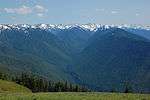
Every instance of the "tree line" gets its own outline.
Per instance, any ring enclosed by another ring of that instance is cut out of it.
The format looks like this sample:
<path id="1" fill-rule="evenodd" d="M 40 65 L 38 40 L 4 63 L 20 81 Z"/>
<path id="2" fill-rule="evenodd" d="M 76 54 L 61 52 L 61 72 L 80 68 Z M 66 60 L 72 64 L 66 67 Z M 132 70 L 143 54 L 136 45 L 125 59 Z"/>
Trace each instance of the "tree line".
<path id="1" fill-rule="evenodd" d="M 60 81 L 56 82 L 52 81 L 40 76 L 31 74 L 32 73 L 21 73 L 21 75 L 17 76 L 10 76 L 10 74 L 4 74 L 0 72 L 0 79 L 5 80 L 7 80 L 12 81 L 16 83 L 24 86 L 28 88 L 33 92 L 88 92 L 92 91 L 90 90 L 85 87 L 78 85 L 72 84 L 66 81 Z M 132 88 L 130 84 L 126 82 L 124 86 L 125 88 L 124 93 L 133 93 Z M 113 89 L 114 90 L 109 91 L 112 92 L 118 92 Z"/>
<path id="2" fill-rule="evenodd" d="M 24 86 L 30 89 L 31 90 L 33 91 L 31 92 L 90 92 L 88 91 L 90 90 L 85 87 L 77 85 L 75 85 L 66 81 L 60 81 L 56 82 L 52 81 L 40 76 L 34 75 L 30 73 L 21 73 L 21 75 L 13 77 L 9 76 L 11 75 L 5 74 L 0 73 L 0 79 L 5 80 L 10 80 L 16 83 Z"/>

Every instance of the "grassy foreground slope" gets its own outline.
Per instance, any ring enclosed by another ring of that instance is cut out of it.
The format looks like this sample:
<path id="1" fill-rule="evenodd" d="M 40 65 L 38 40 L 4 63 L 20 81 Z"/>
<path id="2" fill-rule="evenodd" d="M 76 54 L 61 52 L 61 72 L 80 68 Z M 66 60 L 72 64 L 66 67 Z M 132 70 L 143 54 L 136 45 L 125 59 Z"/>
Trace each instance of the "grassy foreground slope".
<path id="1" fill-rule="evenodd" d="M 150 100 L 150 95 L 148 94 L 131 94 L 115 93 L 61 93 L 63 92 L 59 93 L 59 92 L 57 93 L 38 93 L 32 94 L 34 93 L 28 94 L 0 94 L 0 100 Z"/>
<path id="2" fill-rule="evenodd" d="M 2 80 L 0 80 L 0 93 L 31 93 L 31 91 L 29 89 L 17 84 L 13 82 L 6 81 Z M 1 96 L 0 98 L 1 100 Z"/>

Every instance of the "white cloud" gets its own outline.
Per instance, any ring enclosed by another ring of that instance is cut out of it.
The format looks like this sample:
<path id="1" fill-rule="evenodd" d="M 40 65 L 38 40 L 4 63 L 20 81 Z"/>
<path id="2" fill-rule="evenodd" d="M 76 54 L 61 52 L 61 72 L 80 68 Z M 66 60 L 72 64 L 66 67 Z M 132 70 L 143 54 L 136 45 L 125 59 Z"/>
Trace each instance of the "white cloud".
<path id="1" fill-rule="evenodd" d="M 134 15 L 138 16 L 141 14 L 137 13 Z"/>
<path id="2" fill-rule="evenodd" d="M 49 10 L 44 7 L 40 5 L 36 5 L 32 7 L 29 7 L 24 5 L 18 8 L 6 8 L 2 9 L 4 10 L 4 12 L 8 13 L 17 14 L 24 15 L 33 14 L 34 13 L 40 17 L 44 16 L 45 13 L 48 12 L 48 11 Z"/>
<path id="3" fill-rule="evenodd" d="M 4 8 L 4 11 L 7 13 L 14 13 L 24 15 L 32 13 L 32 8 L 28 7 L 23 5 L 24 6 L 22 6 L 19 8 Z"/>
<path id="4" fill-rule="evenodd" d="M 34 8 L 35 11 L 39 13 L 44 13 L 48 11 L 49 10 L 40 5 L 36 5 Z"/>
<path id="5" fill-rule="evenodd" d="M 15 9 L 9 8 L 4 8 L 4 10 L 8 13 L 15 13 Z"/>
<path id="6" fill-rule="evenodd" d="M 12 21 L 13 20 L 16 20 L 16 17 L 15 16 L 11 16 Z"/>
<path id="7" fill-rule="evenodd" d="M 44 17 L 44 14 L 42 13 L 38 13 L 37 16 L 40 17 Z"/>
<path id="8" fill-rule="evenodd" d="M 4 10 L 0 8 L 0 13 Z"/>
<path id="9" fill-rule="evenodd" d="M 112 14 L 117 14 L 119 12 L 117 11 L 111 11 Z"/>
<path id="10" fill-rule="evenodd" d="M 105 11 L 105 9 L 98 9 L 100 8 L 96 9 L 96 11 Z"/>

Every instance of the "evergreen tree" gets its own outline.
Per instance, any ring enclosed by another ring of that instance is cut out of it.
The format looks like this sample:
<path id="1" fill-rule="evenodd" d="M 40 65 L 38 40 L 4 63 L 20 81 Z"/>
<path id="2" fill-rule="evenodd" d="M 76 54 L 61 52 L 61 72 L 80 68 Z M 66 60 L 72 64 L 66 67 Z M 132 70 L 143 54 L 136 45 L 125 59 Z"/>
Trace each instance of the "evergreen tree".
<path id="1" fill-rule="evenodd" d="M 30 73 L 21 73 L 21 75 L 20 76 L 12 77 L 12 79 L 10 79 L 18 84 L 22 85 L 32 90 L 32 92 L 73 92 L 86 91 L 88 90 L 83 87 L 77 86 L 79 85 L 74 85 L 70 83 L 66 82 L 68 81 L 62 82 L 61 81 L 57 82 L 51 81 L 46 79 L 46 78 L 38 76 L 36 76 Z M 11 78 L 10 77 L 9 75 L 0 73 L 0 79 L 6 80 Z"/>
<path id="2" fill-rule="evenodd" d="M 124 93 L 132 93 L 132 89 L 131 84 L 128 83 L 130 82 L 126 82 L 125 84 L 125 88 Z"/>

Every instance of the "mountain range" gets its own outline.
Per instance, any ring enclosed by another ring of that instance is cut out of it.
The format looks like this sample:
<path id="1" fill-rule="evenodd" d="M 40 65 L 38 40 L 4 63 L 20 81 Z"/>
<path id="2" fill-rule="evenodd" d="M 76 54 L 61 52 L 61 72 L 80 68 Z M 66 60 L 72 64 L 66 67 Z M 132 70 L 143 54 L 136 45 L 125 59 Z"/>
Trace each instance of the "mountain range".
<path id="1" fill-rule="evenodd" d="M 40 75 L 52 80 L 58 81 L 61 80 L 66 80 L 70 82 L 75 83 L 86 86 L 92 90 L 99 91 L 124 91 L 127 85 L 131 87 L 134 92 L 142 92 L 149 93 L 150 91 L 150 41 L 150 28 L 141 26 L 113 26 L 94 24 L 86 24 L 80 25 L 76 24 L 72 25 L 62 25 L 40 24 L 35 25 L 21 24 L 16 25 L 6 24 L 0 24 L 0 71 L 4 73 L 9 73 L 15 75 L 17 75 L 22 72 L 25 71 Z"/>

